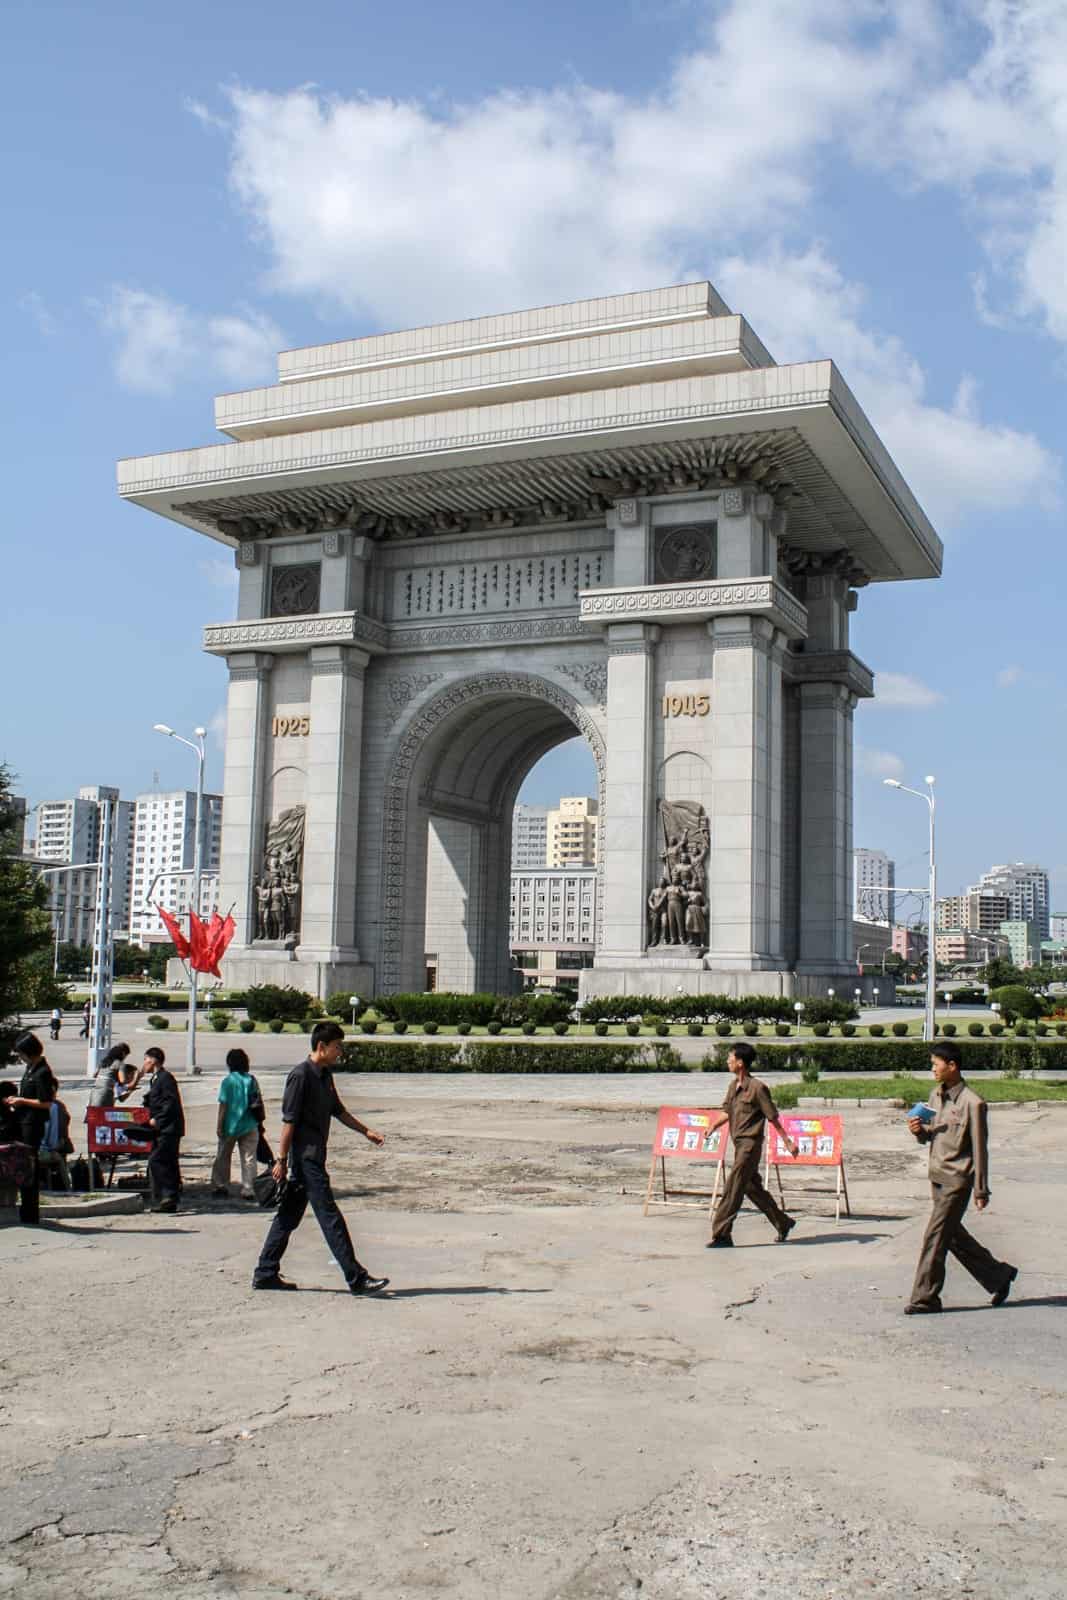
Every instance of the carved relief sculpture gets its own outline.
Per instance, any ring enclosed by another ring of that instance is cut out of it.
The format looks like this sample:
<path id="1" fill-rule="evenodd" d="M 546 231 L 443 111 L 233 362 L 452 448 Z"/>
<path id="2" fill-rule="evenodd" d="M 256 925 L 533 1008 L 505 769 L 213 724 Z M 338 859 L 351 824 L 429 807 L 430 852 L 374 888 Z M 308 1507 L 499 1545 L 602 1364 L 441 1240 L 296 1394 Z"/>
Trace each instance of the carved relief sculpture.
<path id="1" fill-rule="evenodd" d="M 708 914 L 706 862 L 710 846 L 709 822 L 704 807 L 697 802 L 660 800 L 659 810 L 664 846 L 660 856 L 664 871 L 648 896 L 648 947 L 687 946 L 695 952 L 702 952 L 707 945 Z"/>
<path id="2" fill-rule="evenodd" d="M 259 875 L 254 886 L 256 909 L 256 941 L 294 946 L 299 943 L 301 882 L 304 841 L 305 810 L 303 806 L 294 806 L 282 812 L 269 826 Z"/>

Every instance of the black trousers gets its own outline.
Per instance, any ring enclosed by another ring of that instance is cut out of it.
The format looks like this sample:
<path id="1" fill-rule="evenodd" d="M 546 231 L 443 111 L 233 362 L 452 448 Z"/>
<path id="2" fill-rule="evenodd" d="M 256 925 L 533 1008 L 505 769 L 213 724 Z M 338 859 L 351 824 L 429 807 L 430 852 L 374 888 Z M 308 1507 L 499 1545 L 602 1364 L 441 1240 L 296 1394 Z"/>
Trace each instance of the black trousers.
<path id="1" fill-rule="evenodd" d="M 347 1225 L 337 1205 L 324 1162 L 306 1158 L 293 1164 L 291 1178 L 273 1221 L 254 1272 L 254 1281 L 261 1282 L 277 1276 L 291 1236 L 303 1219 L 309 1202 L 327 1243 L 350 1287 L 365 1274 L 365 1269 L 356 1257 Z"/>
<path id="2" fill-rule="evenodd" d="M 180 1135 L 161 1132 L 147 1161 L 147 1173 L 152 1197 L 155 1201 L 179 1199 L 182 1187 L 179 1161 Z"/>
<path id="3" fill-rule="evenodd" d="M 21 1187 L 19 1191 L 19 1212 L 20 1222 L 24 1224 L 37 1224 L 40 1220 L 40 1191 L 41 1171 L 39 1163 L 35 1156 L 34 1163 L 34 1176 L 31 1184 Z"/>

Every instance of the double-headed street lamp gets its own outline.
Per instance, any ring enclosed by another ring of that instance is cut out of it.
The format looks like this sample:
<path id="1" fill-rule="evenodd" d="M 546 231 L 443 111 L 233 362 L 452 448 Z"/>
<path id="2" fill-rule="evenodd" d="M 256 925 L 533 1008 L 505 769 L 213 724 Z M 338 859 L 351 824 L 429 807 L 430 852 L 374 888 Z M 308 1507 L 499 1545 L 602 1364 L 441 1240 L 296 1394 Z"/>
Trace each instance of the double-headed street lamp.
<path id="1" fill-rule="evenodd" d="M 929 774 L 923 779 L 928 788 L 926 793 L 907 786 L 892 778 L 883 779 L 885 785 L 916 796 L 927 804 L 929 815 L 929 869 L 927 935 L 928 943 L 927 962 L 926 997 L 924 1017 L 924 1039 L 929 1042 L 935 1038 L 936 983 L 936 921 L 935 800 L 934 792 L 935 776 Z"/>
<path id="2" fill-rule="evenodd" d="M 199 917 L 202 862 L 202 830 L 206 728 L 198 727 L 194 729 L 195 743 L 177 733 L 168 725 L 159 723 L 154 725 L 154 731 L 174 739 L 194 751 L 198 761 L 198 774 L 194 831 L 193 882 L 190 904 Z M 198 973 L 190 964 L 189 973 L 190 977 L 186 1059 L 186 1071 L 193 1075 L 199 1074 L 196 1050 L 196 1029 Z"/>

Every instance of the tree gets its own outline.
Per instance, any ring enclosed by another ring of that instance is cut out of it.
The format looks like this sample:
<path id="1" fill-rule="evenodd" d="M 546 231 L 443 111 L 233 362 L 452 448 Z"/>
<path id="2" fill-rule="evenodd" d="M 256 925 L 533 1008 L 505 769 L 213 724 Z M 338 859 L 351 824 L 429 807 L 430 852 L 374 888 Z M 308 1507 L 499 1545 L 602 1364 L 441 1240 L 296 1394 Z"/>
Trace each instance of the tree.
<path id="1" fill-rule="evenodd" d="M 138 976 L 149 966 L 147 954 L 140 946 L 121 941 L 114 944 L 114 972 L 116 977 Z"/>
<path id="2" fill-rule="evenodd" d="M 1016 968 L 1011 961 L 995 956 L 979 971 L 978 976 L 991 989 L 1023 983 L 1025 975 Z"/>
<path id="3" fill-rule="evenodd" d="M 46 883 L 21 856 L 23 814 L 14 804 L 10 770 L 0 764 L 0 1020 L 13 1017 L 21 1007 L 32 1003 L 30 992 L 35 983 L 29 965 L 34 956 L 50 947 L 52 936 L 47 906 L 48 888 Z"/>
<path id="4" fill-rule="evenodd" d="M 1010 985 L 991 990 L 991 999 L 999 1005 L 1004 1021 L 1010 1023 L 1019 1018 L 1033 1020 L 1043 1016 L 1045 1008 L 1043 1002 L 1028 988 L 1022 985 Z"/>
<path id="5" fill-rule="evenodd" d="M 166 967 L 168 961 L 177 957 L 177 952 L 172 942 L 164 944 L 152 944 L 147 951 L 141 951 L 142 966 L 147 968 L 151 981 L 158 983 L 166 982 Z"/>
<path id="6" fill-rule="evenodd" d="M 57 965 L 58 971 L 68 976 L 83 979 L 92 964 L 92 951 L 89 945 L 64 942 L 59 944 Z"/>

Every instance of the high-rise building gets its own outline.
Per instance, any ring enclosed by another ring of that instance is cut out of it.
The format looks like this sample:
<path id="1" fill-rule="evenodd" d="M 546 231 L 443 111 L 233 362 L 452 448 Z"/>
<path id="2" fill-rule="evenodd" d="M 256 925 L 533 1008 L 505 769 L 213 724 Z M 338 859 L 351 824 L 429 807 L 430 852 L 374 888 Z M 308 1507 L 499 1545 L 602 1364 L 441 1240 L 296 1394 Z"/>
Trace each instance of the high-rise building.
<path id="1" fill-rule="evenodd" d="M 547 817 L 546 856 L 547 865 L 557 868 L 569 867 L 574 868 L 593 867 L 597 864 L 599 819 L 597 799 L 589 797 L 565 797 L 560 799 L 558 808 L 549 811 Z"/>
<path id="2" fill-rule="evenodd" d="M 592 965 L 596 933 L 596 871 L 592 867 L 572 869 L 542 867 L 538 870 L 513 871 L 511 876 L 510 945 L 527 987 L 577 986 L 579 970 Z"/>
<path id="3" fill-rule="evenodd" d="M 1009 900 L 1010 910 L 1009 920 L 1036 923 L 1042 940 L 1050 936 L 1050 901 L 1048 872 L 1044 867 L 1036 864 L 1016 862 L 995 866 L 982 876 L 976 888 L 978 892 L 989 891 L 1003 895 Z"/>
<path id="4" fill-rule="evenodd" d="M 1010 958 L 1015 966 L 1022 969 L 1041 964 L 1042 955 L 1042 939 L 1040 930 L 1036 922 L 1028 919 L 1014 919 L 1004 921 L 1000 926 L 1000 932 L 1007 940 L 1010 952 Z"/>
<path id="5" fill-rule="evenodd" d="M 548 808 L 522 803 L 515 806 L 513 815 L 511 867 L 513 871 L 541 867 L 547 865 L 547 840 Z"/>
<path id="6" fill-rule="evenodd" d="M 1011 902 L 1007 896 L 998 892 L 972 890 L 964 895 L 945 897 L 937 901 L 937 928 L 942 931 L 962 930 L 971 933 L 996 933 L 1002 922 L 1011 917 Z"/>
<path id="7" fill-rule="evenodd" d="M 892 925 L 895 915 L 895 864 L 884 850 L 857 848 L 853 852 L 854 880 L 854 916 L 859 920 Z"/>
<path id="8" fill-rule="evenodd" d="M 155 906 L 146 903 L 147 896 L 179 918 L 189 909 L 192 896 L 196 802 L 194 790 L 162 793 L 153 791 L 138 796 L 135 803 L 131 923 L 130 932 L 132 941 L 144 947 L 170 938 Z M 217 903 L 222 796 L 208 793 L 203 797 L 200 914 L 208 915 Z"/>
<path id="9" fill-rule="evenodd" d="M 1049 920 L 1050 928 L 1049 937 L 1051 941 L 1058 944 L 1067 942 L 1067 914 L 1061 914 L 1051 913 Z"/>
<path id="10" fill-rule="evenodd" d="M 117 788 L 90 784 L 81 788 L 71 799 L 43 802 L 28 813 L 25 828 L 27 853 L 39 862 L 74 867 L 93 867 L 99 859 L 104 807 L 112 804 L 112 831 L 113 872 L 111 889 L 112 927 L 117 937 L 127 937 L 131 905 L 134 803 L 121 800 Z M 54 889 L 51 900 L 60 918 L 60 940 L 76 943 L 88 942 L 79 935 L 83 920 L 80 909 L 91 878 L 95 896 L 95 875 L 57 872 L 46 874 Z M 60 903 L 66 908 L 59 914 Z"/>

